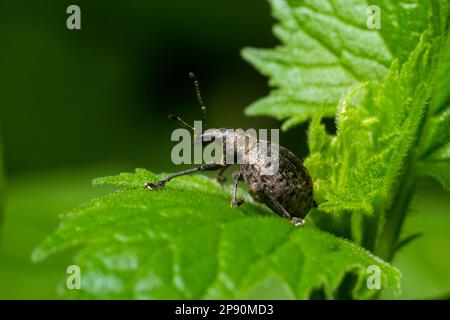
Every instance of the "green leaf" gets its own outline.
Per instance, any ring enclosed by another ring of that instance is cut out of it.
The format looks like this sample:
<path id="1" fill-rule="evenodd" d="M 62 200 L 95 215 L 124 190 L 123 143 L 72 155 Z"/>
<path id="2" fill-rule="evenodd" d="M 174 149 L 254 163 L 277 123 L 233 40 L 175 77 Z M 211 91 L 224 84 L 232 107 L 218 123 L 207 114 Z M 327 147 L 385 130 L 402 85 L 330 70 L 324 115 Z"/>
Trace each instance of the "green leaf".
<path id="1" fill-rule="evenodd" d="M 396 222 L 386 221 L 395 217 L 406 214 L 409 200 L 414 186 L 414 163 L 410 157 L 414 154 L 421 131 L 421 124 L 427 120 L 426 113 L 433 90 L 433 79 L 439 46 L 435 46 L 435 37 L 432 31 L 426 31 L 407 61 L 401 65 L 395 60 L 384 80 L 357 87 L 349 92 L 345 98 L 340 101 L 336 111 L 336 123 L 337 131 L 335 135 L 326 134 L 324 126 L 319 123 L 324 112 L 319 112 L 313 119 L 309 131 L 310 156 L 305 162 L 312 176 L 320 211 L 334 214 L 329 218 L 318 217 L 318 225 L 334 233 L 351 238 L 370 250 L 374 250 L 387 259 L 391 259 L 397 244 L 401 218 Z M 403 183 L 405 172 L 408 184 Z"/>
<path id="2" fill-rule="evenodd" d="M 360 86 L 353 90 L 339 103 L 336 113 L 337 135 L 326 138 L 324 127 L 320 125 L 320 119 L 323 113 L 318 113 L 312 121 L 309 134 L 310 156 L 305 162 L 311 172 L 319 199 L 326 200 L 320 207 L 323 211 L 338 212 L 343 210 L 364 212 L 370 215 L 388 199 L 390 191 L 416 133 L 430 91 L 426 76 L 422 77 L 420 71 L 426 67 L 430 46 L 424 39 L 406 64 L 401 69 L 395 62 L 384 82 L 371 84 L 366 92 L 366 96 L 355 106 L 350 105 L 354 96 L 364 88 Z"/>
<path id="3" fill-rule="evenodd" d="M 381 267 L 383 287 L 398 288 L 399 272 L 367 251 L 347 241 L 308 225 L 301 229 L 296 229 L 286 220 L 280 218 L 264 206 L 253 202 L 247 196 L 245 205 L 235 209 L 230 207 L 230 190 L 203 176 L 181 177 L 170 182 L 164 189 L 152 191 L 141 188 L 145 181 L 156 181 L 156 176 L 144 169 L 137 169 L 135 174 L 122 174 L 118 176 L 96 179 L 97 184 L 111 183 L 123 187 L 119 191 L 90 201 L 66 215 L 58 229 L 33 252 L 33 259 L 37 261 L 64 249 L 75 248 L 80 249 L 74 260 L 82 269 L 82 289 L 74 294 L 78 298 L 136 298 L 140 299 L 185 298 L 261 298 L 263 294 L 272 298 L 307 298 L 313 290 L 322 290 L 327 298 L 336 297 L 345 275 L 350 272 L 357 275 L 357 281 L 352 294 L 357 298 L 367 298 L 376 293 L 366 288 L 366 269 L 370 264 Z"/>
<path id="4" fill-rule="evenodd" d="M 291 0 L 271 0 L 273 15 L 278 21 L 274 28 L 275 35 L 281 40 L 282 44 L 273 49 L 243 49 L 242 56 L 262 73 L 270 78 L 269 84 L 275 88 L 270 95 L 255 102 L 246 109 L 247 115 L 265 115 L 274 117 L 280 120 L 288 119 L 283 126 L 285 130 L 310 118 L 325 101 L 328 106 L 325 111 L 325 116 L 333 116 L 335 111 L 334 107 L 343 95 L 355 84 L 369 80 L 380 80 L 386 75 L 393 59 L 398 59 L 400 63 L 406 61 L 418 42 L 419 37 L 428 26 L 428 11 L 429 1 L 422 0 L 407 4 L 383 0 L 367 2 L 363 0 L 329 0 L 325 1 Z M 379 5 L 381 12 L 381 29 L 370 30 L 367 26 L 368 15 L 367 11 L 368 5 Z"/>
<path id="5" fill-rule="evenodd" d="M 335 214 L 334 221 L 337 227 L 325 228 L 339 234 L 345 234 L 387 259 L 391 259 L 398 244 L 399 234 L 419 174 L 427 174 L 435 177 L 445 186 L 449 186 L 448 148 L 449 142 L 448 129 L 449 119 L 443 97 L 449 94 L 437 94 L 435 90 L 445 90 L 441 83 L 447 78 L 448 62 L 448 37 L 446 20 L 442 18 L 450 13 L 447 1 L 432 3 L 429 27 L 421 36 L 416 47 L 405 62 L 394 60 L 388 73 L 383 81 L 370 81 L 366 90 L 353 89 L 340 102 L 336 111 L 336 136 L 327 135 L 320 121 L 323 111 L 314 116 L 310 126 L 309 141 L 311 155 L 305 162 L 312 175 L 321 210 Z M 348 222 L 342 218 L 345 214 L 349 215 Z M 343 225 L 351 230 L 341 231 Z"/>
<path id="6" fill-rule="evenodd" d="M 421 173 L 425 175 L 427 175 L 434 178 L 441 183 L 441 184 L 448 192 L 450 189 L 450 160 L 445 162 L 427 163 L 426 165 L 420 168 Z"/>

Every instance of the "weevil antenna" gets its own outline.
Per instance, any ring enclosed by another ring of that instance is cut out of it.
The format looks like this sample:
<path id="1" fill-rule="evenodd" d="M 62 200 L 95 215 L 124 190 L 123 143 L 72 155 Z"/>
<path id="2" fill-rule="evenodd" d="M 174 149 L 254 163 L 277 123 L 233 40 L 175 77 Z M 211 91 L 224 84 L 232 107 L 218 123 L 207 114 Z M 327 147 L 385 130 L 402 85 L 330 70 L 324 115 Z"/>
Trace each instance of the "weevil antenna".
<path id="1" fill-rule="evenodd" d="M 178 116 L 173 114 L 170 114 L 168 117 L 170 120 L 175 121 L 182 125 L 184 127 L 195 132 L 195 131 L 194 127 L 193 127 L 184 121 Z"/>
<path id="2" fill-rule="evenodd" d="M 189 72 L 189 76 L 190 78 L 193 82 L 195 90 L 197 100 L 201 108 L 202 114 L 202 127 L 204 131 L 206 128 L 206 107 L 202 98 L 200 89 L 199 82 L 197 77 L 193 72 Z"/>

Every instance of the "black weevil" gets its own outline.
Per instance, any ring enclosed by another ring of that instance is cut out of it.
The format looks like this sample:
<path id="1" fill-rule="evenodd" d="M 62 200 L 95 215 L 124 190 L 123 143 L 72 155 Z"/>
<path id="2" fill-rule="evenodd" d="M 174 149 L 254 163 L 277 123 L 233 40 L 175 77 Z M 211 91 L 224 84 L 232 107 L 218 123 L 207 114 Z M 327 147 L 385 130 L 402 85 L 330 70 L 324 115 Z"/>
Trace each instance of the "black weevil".
<path id="1" fill-rule="evenodd" d="M 254 199 L 265 204 L 280 216 L 288 219 L 296 226 L 303 226 L 304 218 L 312 207 L 318 207 L 313 195 L 313 187 L 312 180 L 306 168 L 292 152 L 281 146 L 275 145 L 277 148 L 271 148 L 274 144 L 270 142 L 256 139 L 248 135 L 243 136 L 241 132 L 220 128 L 222 129 L 211 129 L 195 136 L 200 143 L 209 143 L 213 141 L 232 141 L 234 154 L 231 159 L 240 156 L 242 160 L 239 170 L 233 173 L 232 207 L 240 206 L 244 201 L 237 198 L 237 191 L 238 181 L 244 181 L 249 187 L 249 191 Z M 207 163 L 194 168 L 174 173 L 157 182 L 147 182 L 144 186 L 150 189 L 161 188 L 170 180 L 176 177 L 202 171 L 220 170 L 217 179 L 223 181 L 223 171 L 232 164 L 227 162 L 226 149 L 224 145 L 221 163 Z M 263 147 L 267 150 L 277 150 L 276 152 L 272 151 L 270 159 L 275 156 L 278 162 L 277 171 L 273 174 L 264 174 L 267 162 L 260 152 L 253 153 L 248 151 Z M 194 73 L 189 73 L 190 77 L 194 83 L 197 99 L 200 105 L 203 116 L 202 123 L 204 129 L 206 122 L 206 108 L 200 93 L 198 81 Z M 169 119 L 177 121 L 185 127 L 194 130 L 194 128 L 175 115 L 170 115 Z"/>

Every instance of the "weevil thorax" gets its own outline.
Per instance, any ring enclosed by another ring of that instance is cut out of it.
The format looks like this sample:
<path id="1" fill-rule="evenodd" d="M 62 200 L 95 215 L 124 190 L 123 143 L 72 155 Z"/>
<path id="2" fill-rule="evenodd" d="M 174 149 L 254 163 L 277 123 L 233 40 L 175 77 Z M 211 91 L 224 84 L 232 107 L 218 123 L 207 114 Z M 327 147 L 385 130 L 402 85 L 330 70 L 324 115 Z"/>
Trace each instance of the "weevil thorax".
<path id="1" fill-rule="evenodd" d="M 223 157 L 227 159 L 240 158 L 244 161 L 249 157 L 250 152 L 256 145 L 258 141 L 256 135 L 246 132 L 240 129 L 220 128 L 215 129 L 209 129 L 195 139 L 199 143 L 201 139 L 202 144 L 208 144 L 214 142 L 221 146 L 223 150 Z M 225 161 L 225 163 L 230 163 L 230 161 Z"/>
<path id="2" fill-rule="evenodd" d="M 278 170 L 278 166 L 273 164 L 278 161 L 278 145 L 262 140 L 257 139 L 256 131 L 249 130 L 245 131 L 241 129 L 218 128 L 220 129 L 209 129 L 197 138 L 198 143 L 201 140 L 203 144 L 208 144 L 213 142 L 218 144 L 222 151 L 221 159 L 221 163 L 228 164 L 250 164 L 255 165 L 260 168 L 261 173 L 272 174 L 270 170 Z"/>
<path id="3" fill-rule="evenodd" d="M 225 145 L 227 158 L 230 154 L 238 159 L 238 163 L 245 163 L 249 161 L 249 157 L 251 153 L 250 151 L 255 149 L 258 141 L 256 136 L 248 133 L 240 129 L 236 130 L 227 130 L 229 131 L 226 135 Z"/>

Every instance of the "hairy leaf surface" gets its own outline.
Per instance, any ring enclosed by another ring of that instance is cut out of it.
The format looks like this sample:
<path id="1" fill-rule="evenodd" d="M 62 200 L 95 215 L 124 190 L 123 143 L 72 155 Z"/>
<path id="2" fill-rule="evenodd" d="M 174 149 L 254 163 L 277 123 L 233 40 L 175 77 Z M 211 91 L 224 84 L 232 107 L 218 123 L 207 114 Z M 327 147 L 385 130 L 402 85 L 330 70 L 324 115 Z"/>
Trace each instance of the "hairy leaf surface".
<path id="1" fill-rule="evenodd" d="M 283 44 L 271 49 L 258 49 L 248 48 L 243 51 L 243 57 L 256 67 L 260 72 L 270 78 L 269 84 L 274 88 L 270 95 L 255 102 L 246 109 L 248 115 L 268 115 L 286 121 L 282 128 L 287 129 L 312 117 L 322 104 L 326 102 L 324 116 L 334 116 L 335 107 L 339 100 L 353 85 L 369 80 L 381 80 L 387 73 L 394 58 L 402 62 L 407 60 L 410 54 L 414 49 L 421 34 L 428 27 L 428 11 L 429 1 L 422 0 L 406 3 L 387 0 L 368 1 L 362 0 L 325 0 L 321 1 L 305 0 L 271 0 L 273 15 L 278 21 L 273 31 Z M 380 9 L 381 29 L 369 29 L 368 25 L 372 12 L 369 5 L 376 5 Z"/>
<path id="2" fill-rule="evenodd" d="M 33 254 L 34 260 L 41 260 L 55 252 L 70 248 L 80 248 L 74 262 L 81 267 L 83 289 L 76 293 L 77 298 L 127 298 L 150 299 L 173 298 L 261 298 L 265 295 L 274 298 L 307 298 L 313 290 L 322 290 L 327 297 L 335 297 L 345 274 L 349 272 L 356 274 L 358 280 L 353 290 L 353 296 L 360 298 L 368 297 L 374 293 L 366 288 L 367 266 L 376 265 L 382 269 L 382 286 L 397 289 L 399 281 L 399 272 L 367 251 L 347 241 L 309 226 L 297 229 L 262 206 L 249 201 L 238 209 L 231 208 L 229 190 L 202 176 L 184 177 L 169 183 L 165 189 L 154 191 L 144 190 L 141 185 L 146 181 L 153 181 L 157 178 L 148 171 L 138 169 L 136 173 L 98 179 L 95 183 L 120 185 L 124 188 L 114 193 L 91 201 L 66 215 L 61 225 Z"/>

